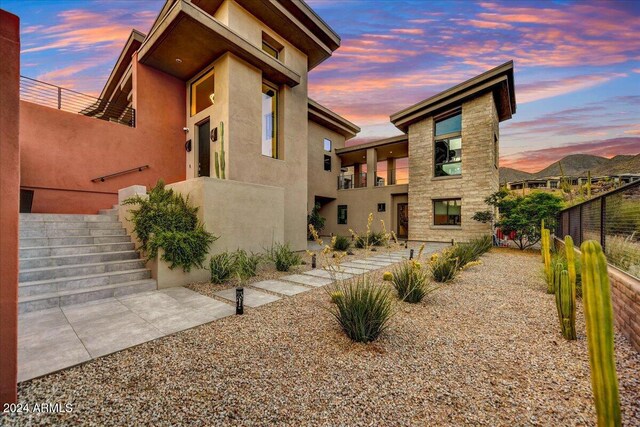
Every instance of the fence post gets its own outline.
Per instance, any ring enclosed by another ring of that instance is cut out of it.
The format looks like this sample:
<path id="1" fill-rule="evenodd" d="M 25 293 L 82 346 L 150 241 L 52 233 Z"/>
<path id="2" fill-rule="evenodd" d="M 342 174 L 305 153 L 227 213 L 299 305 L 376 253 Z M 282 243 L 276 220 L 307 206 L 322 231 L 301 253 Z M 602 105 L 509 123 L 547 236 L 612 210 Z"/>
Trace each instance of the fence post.
<path id="1" fill-rule="evenodd" d="M 59 87 L 57 89 L 58 94 L 57 99 L 57 107 L 60 111 L 61 107 L 61 97 L 62 93 L 61 92 L 62 88 L 60 87 Z"/>
<path id="2" fill-rule="evenodd" d="M 583 238 L 583 224 L 584 226 L 583 217 L 583 204 L 582 204 L 580 205 L 579 206 L 579 233 L 578 237 L 579 237 L 578 241 L 578 245 L 582 244 Z"/>
<path id="3" fill-rule="evenodd" d="M 600 224 L 600 243 L 604 253 L 605 249 L 605 245 L 606 243 L 605 234 L 606 226 L 605 228 L 606 214 L 606 197 L 602 197 L 601 200 Z"/>

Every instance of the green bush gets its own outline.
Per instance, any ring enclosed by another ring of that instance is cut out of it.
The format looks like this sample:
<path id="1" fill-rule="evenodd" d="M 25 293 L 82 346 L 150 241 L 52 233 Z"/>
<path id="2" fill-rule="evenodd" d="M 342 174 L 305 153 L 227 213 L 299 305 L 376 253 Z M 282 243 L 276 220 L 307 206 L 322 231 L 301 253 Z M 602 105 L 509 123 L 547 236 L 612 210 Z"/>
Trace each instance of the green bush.
<path id="1" fill-rule="evenodd" d="M 354 242 L 354 247 L 361 249 L 367 247 L 378 246 L 382 246 L 384 243 L 384 233 L 380 232 L 371 232 L 368 234 L 356 235 Z"/>
<path id="2" fill-rule="evenodd" d="M 330 295 L 339 297 L 333 297 L 334 306 L 331 312 L 347 336 L 354 341 L 366 343 L 373 341 L 386 329 L 394 313 L 390 288 L 370 282 L 369 278 L 365 275 L 345 282 L 341 282 L 335 286 Z"/>
<path id="3" fill-rule="evenodd" d="M 256 276 L 258 267 L 261 261 L 262 261 L 262 257 L 258 254 L 251 253 L 251 255 L 244 250 L 240 249 L 233 253 L 233 260 L 235 268 L 235 273 L 242 279 L 247 279 Z"/>
<path id="4" fill-rule="evenodd" d="M 212 256 L 209 264 L 210 268 L 211 280 L 212 283 L 219 284 L 229 280 L 235 271 L 235 267 L 233 255 L 226 251 Z"/>
<path id="5" fill-rule="evenodd" d="M 429 264 L 431 274 L 433 279 L 437 282 L 446 283 L 454 279 L 461 267 L 458 258 L 451 255 L 451 250 L 445 250 L 440 254 L 435 254 L 433 255 Z"/>
<path id="6" fill-rule="evenodd" d="M 382 246 L 385 244 L 386 238 L 385 233 L 381 231 L 379 232 L 371 232 L 370 236 L 371 238 L 371 245 L 376 246 Z"/>
<path id="7" fill-rule="evenodd" d="M 323 230 L 325 223 L 326 219 L 320 215 L 321 204 L 316 203 L 307 217 L 307 235 L 309 240 L 313 239 L 313 237 L 309 230 L 309 227 L 311 224 L 318 234 Z"/>
<path id="8" fill-rule="evenodd" d="M 336 235 L 333 244 L 333 249 L 339 251 L 347 251 L 349 248 L 351 244 L 350 239 L 348 236 Z"/>
<path id="9" fill-rule="evenodd" d="M 411 303 L 419 303 L 426 296 L 440 287 L 431 285 L 430 278 L 427 270 L 418 262 L 413 261 L 405 261 L 393 269 L 392 274 L 391 282 L 398 293 L 398 297 L 402 300 Z"/>
<path id="10" fill-rule="evenodd" d="M 275 243 L 268 252 L 268 257 L 275 265 L 277 270 L 285 272 L 289 271 L 290 267 L 301 264 L 302 260 L 301 255 L 291 250 L 288 243 Z"/>
<path id="11" fill-rule="evenodd" d="M 454 245 L 450 250 L 449 253 L 451 257 L 458 259 L 458 264 L 459 268 L 463 267 L 470 262 L 475 261 L 478 259 L 476 251 L 474 249 L 473 245 L 464 243 Z"/>
<path id="12" fill-rule="evenodd" d="M 182 267 L 183 271 L 188 272 L 194 267 L 203 268 L 210 244 L 218 238 L 205 230 L 202 224 L 198 223 L 197 214 L 198 208 L 189 205 L 189 198 L 166 189 L 164 183 L 160 180 L 153 189 L 149 191 L 147 198 L 137 196 L 129 198 L 123 202 L 127 205 L 137 204 L 139 208 L 131 210 L 131 220 L 134 225 L 134 230 L 141 242 L 141 246 L 149 260 L 153 259 L 158 255 L 158 251 L 161 247 L 164 251 L 161 259 L 169 263 L 169 268 Z"/>

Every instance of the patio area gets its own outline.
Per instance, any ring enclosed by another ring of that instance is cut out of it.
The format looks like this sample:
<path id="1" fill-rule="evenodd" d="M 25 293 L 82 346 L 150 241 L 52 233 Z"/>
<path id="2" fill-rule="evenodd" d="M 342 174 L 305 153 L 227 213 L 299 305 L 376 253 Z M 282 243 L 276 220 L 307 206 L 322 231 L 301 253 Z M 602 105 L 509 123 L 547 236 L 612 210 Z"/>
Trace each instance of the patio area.
<path id="1" fill-rule="evenodd" d="M 130 425 L 135 423 L 241 425 L 595 425 L 582 303 L 578 304 L 576 341 L 565 341 L 559 331 L 554 297 L 545 293 L 539 254 L 496 248 L 481 258 L 483 263 L 462 271 L 458 278 L 419 304 L 399 303 L 390 328 L 375 342 L 367 345 L 352 343 L 342 332 L 327 309 L 331 305 L 325 287 L 314 288 L 290 298 L 249 309 L 244 316 L 232 316 L 159 339 L 41 378 L 19 384 L 19 402 L 56 402 L 73 404 L 73 412 L 60 414 L 33 414 L 5 418 L 7 425 L 62 424 Z M 616 335 L 616 355 L 624 425 L 640 424 L 640 357 L 623 336 Z"/>

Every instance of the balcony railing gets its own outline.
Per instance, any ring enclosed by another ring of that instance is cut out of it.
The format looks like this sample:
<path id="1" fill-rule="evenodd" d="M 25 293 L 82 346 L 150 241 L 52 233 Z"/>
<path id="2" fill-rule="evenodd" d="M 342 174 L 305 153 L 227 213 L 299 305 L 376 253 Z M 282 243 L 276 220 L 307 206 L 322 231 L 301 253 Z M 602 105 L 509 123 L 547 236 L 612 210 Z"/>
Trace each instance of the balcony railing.
<path id="1" fill-rule="evenodd" d="M 343 175 L 338 176 L 338 189 L 340 190 L 356 188 L 362 188 L 367 186 L 367 174 L 365 171 L 364 173 Z M 355 178 L 359 178 L 360 179 L 356 182 Z"/>
<path id="2" fill-rule="evenodd" d="M 63 88 L 52 84 L 29 78 L 30 77 L 20 76 L 20 99 L 29 102 L 48 107 L 72 113 L 79 114 L 132 127 L 135 127 L 135 110 L 127 105 L 113 103 L 68 89 Z"/>
<path id="3" fill-rule="evenodd" d="M 395 168 L 388 171 L 384 171 L 376 174 L 375 186 L 380 186 L 393 185 L 402 184 L 408 184 L 408 176 L 409 168 Z"/>

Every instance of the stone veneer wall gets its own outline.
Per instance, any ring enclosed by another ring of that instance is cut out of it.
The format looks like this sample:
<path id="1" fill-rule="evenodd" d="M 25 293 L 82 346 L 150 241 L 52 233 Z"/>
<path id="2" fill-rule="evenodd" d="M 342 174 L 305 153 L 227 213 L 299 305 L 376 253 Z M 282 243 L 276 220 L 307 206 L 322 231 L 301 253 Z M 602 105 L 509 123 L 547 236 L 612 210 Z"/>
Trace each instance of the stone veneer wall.
<path id="1" fill-rule="evenodd" d="M 433 131 L 434 121 L 432 116 L 411 125 L 408 130 L 410 179 L 409 184 L 409 239 L 428 241 L 465 241 L 491 233 L 491 225 L 478 222 L 471 218 L 475 213 L 489 208 L 484 202 L 485 198 L 499 189 L 499 179 L 494 147 L 494 136 L 499 137 L 498 117 L 492 94 L 487 93 L 462 104 L 462 175 L 458 177 L 434 178 L 434 162 L 433 158 L 434 138 Z M 433 226 L 433 199 L 461 198 L 462 208 L 461 226 Z"/>
<path id="2" fill-rule="evenodd" d="M 610 283 L 615 325 L 619 332 L 627 338 L 631 344 L 633 348 L 640 352 L 640 280 L 637 279 L 609 265 L 608 272 Z M 555 240 L 556 248 L 564 251 L 564 242 L 556 238 Z M 575 250 L 579 255 L 579 250 Z"/>

